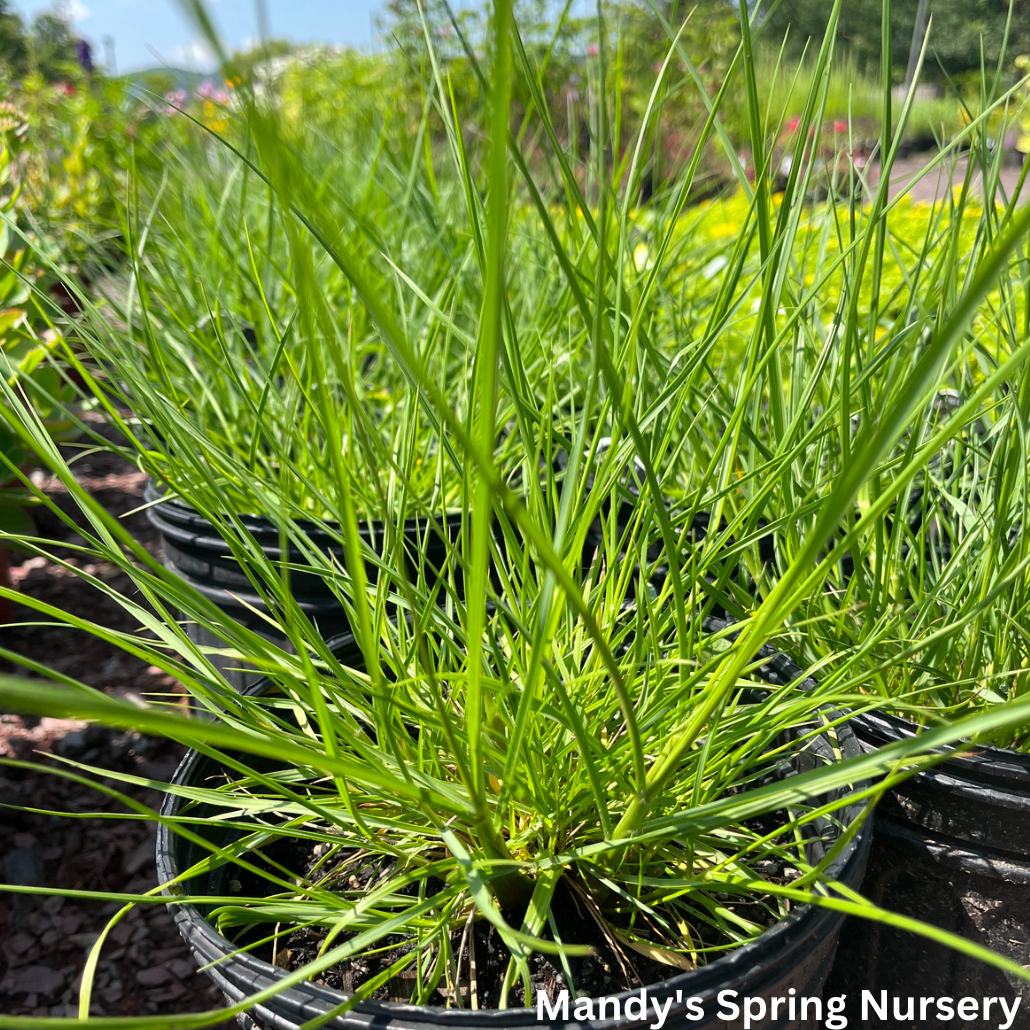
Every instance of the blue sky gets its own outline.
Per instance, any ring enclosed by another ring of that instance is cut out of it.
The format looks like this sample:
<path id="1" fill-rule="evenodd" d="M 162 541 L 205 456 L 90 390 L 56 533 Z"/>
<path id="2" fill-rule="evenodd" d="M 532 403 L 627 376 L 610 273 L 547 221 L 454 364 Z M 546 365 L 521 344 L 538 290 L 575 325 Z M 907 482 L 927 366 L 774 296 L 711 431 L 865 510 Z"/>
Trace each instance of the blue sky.
<path id="1" fill-rule="evenodd" d="M 118 72 L 133 71 L 162 63 L 201 70 L 211 68 L 210 57 L 197 35 L 186 22 L 174 0 L 57 0 L 13 0 L 12 6 L 25 17 L 56 7 L 70 14 L 79 34 L 91 41 L 98 64 L 104 60 L 104 36 L 113 39 Z M 270 36 L 302 42 L 315 41 L 356 46 L 367 50 L 372 44 L 372 19 L 382 6 L 382 0 L 266 0 Z M 255 0 L 210 0 L 208 5 L 226 42 L 235 49 L 258 37 Z"/>

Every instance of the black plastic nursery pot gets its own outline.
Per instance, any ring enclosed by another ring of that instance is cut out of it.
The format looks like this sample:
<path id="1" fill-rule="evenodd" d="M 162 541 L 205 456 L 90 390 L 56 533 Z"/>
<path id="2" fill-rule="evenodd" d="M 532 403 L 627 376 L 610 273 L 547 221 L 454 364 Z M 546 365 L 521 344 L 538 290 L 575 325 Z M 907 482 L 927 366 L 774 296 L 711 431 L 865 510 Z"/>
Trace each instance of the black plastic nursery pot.
<path id="1" fill-rule="evenodd" d="M 287 638 L 250 609 L 267 614 L 267 608 L 215 526 L 197 511 L 175 499 L 162 499 L 162 493 L 151 482 L 145 492 L 148 519 L 160 536 L 166 567 L 240 623 L 282 646 L 288 646 Z M 350 629 L 345 610 L 324 579 L 312 573 L 292 573 L 290 583 L 293 599 L 325 639 L 339 636 Z M 460 532 L 460 514 L 449 515 L 438 530 L 427 519 L 411 518 L 404 523 L 404 547 L 413 568 L 420 559 L 428 568 L 439 570 L 445 566 L 448 542 L 455 542 Z M 277 562 L 283 559 L 278 528 L 266 517 L 242 514 L 239 519 L 254 538 L 268 561 Z M 344 551 L 336 539 L 313 523 L 302 526 L 316 548 L 340 566 L 344 561 Z M 240 671 L 239 662 L 217 658 L 213 659 L 232 686 L 241 689 L 261 678 L 259 674 Z M 381 520 L 359 523 L 359 534 L 375 553 L 382 554 L 386 527 Z M 191 624 L 186 630 L 196 643 L 215 647 L 222 646 L 218 639 L 201 627 Z M 291 545 L 285 558 L 292 564 L 305 564 L 302 552 Z M 371 561 L 365 567 L 371 581 L 378 572 Z"/>
<path id="2" fill-rule="evenodd" d="M 365 1001 L 321 1024 L 333 1030 L 411 1030 L 452 1027 L 462 1030 L 528 1030 L 545 1025 L 603 1029 L 650 1026 L 655 1020 L 653 1005 L 668 1006 L 662 1026 L 671 1030 L 710 1030 L 742 1027 L 745 998 L 762 1000 L 765 1012 L 757 1014 L 758 1000 L 751 1002 L 752 1030 L 795 1030 L 820 1026 L 815 1007 L 828 1015 L 830 1000 L 823 988 L 831 967 L 843 918 L 838 912 L 803 904 L 752 942 L 699 969 L 677 975 L 642 990 L 649 1008 L 642 1018 L 625 1008 L 628 999 L 641 999 L 641 989 L 610 996 L 618 999 L 621 1018 L 575 1019 L 573 998 L 568 1015 L 545 1012 L 542 1022 L 537 1009 L 478 1010 L 430 1007 L 381 1001 Z M 202 906 L 189 900 L 190 896 L 224 895 L 228 872 L 224 865 L 175 886 L 168 892 L 183 899 L 170 907 L 179 929 L 198 963 L 220 988 L 231 1005 L 280 981 L 285 971 L 251 953 L 239 951 L 206 920 Z M 306 982 L 280 992 L 239 1017 L 241 1025 L 252 1030 L 292 1030 L 338 1007 L 348 996 L 320 983 Z M 847 723 L 811 739 L 796 757 L 793 772 L 861 754 L 861 746 Z M 209 852 L 173 832 L 164 823 L 158 828 L 157 869 L 160 882 L 169 882 Z M 865 823 L 829 864 L 828 875 L 857 890 L 866 866 L 870 833 Z M 855 803 L 838 812 L 840 823 L 822 819 L 813 829 L 809 860 L 818 862 L 839 839 L 840 825 L 858 816 L 861 806 Z M 171 782 L 181 786 L 197 785 L 221 771 L 216 761 L 191 751 L 184 759 Z M 763 669 L 771 683 L 794 681 L 802 672 L 782 655 L 775 655 Z M 234 832 L 214 819 L 203 822 L 191 821 L 191 828 L 216 843 L 227 843 Z M 183 799 L 168 794 L 162 815 L 175 817 L 184 805 Z M 793 1016 L 789 1008 L 790 998 L 810 1000 L 803 1014 L 796 1002 Z M 256 695 L 267 689 L 267 680 L 247 688 Z M 204 808 L 193 806 L 190 816 L 204 819 Z M 773 1017 L 772 999 L 782 999 Z M 330 645 L 341 654 L 339 640 Z"/>
<path id="3" fill-rule="evenodd" d="M 911 777 L 885 795 L 877 807 L 870 861 L 863 894 L 884 908 L 931 923 L 976 942 L 1030 969 L 1030 754 L 987 747 L 975 747 Z M 828 990 L 848 993 L 855 1019 L 861 1014 L 855 1003 L 863 990 L 892 997 L 1022 998 L 1010 1030 L 1030 1029 L 1030 983 L 920 936 L 883 925 L 848 918 Z M 867 751 L 916 734 L 916 725 L 883 712 L 856 716 L 851 722 Z M 915 1025 L 903 1005 L 899 1016 L 876 1024 L 896 1029 Z M 998 1026 L 1002 1022 L 992 1017 L 963 1026 Z"/>

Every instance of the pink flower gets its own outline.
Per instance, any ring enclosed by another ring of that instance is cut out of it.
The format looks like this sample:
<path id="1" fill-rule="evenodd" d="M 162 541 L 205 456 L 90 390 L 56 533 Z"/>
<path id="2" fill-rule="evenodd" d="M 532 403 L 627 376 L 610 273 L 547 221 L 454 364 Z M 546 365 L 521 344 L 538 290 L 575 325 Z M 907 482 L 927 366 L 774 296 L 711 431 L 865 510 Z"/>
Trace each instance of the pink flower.
<path id="1" fill-rule="evenodd" d="M 179 89 L 167 92 L 164 96 L 167 105 L 163 110 L 163 114 L 170 115 L 177 113 L 186 105 L 188 99 L 188 95 L 185 90 Z"/>
<path id="2" fill-rule="evenodd" d="M 832 128 L 835 133 L 846 133 L 848 130 L 848 123 L 842 120 L 833 121 Z"/>
<path id="3" fill-rule="evenodd" d="M 599 52 L 599 47 L 595 44 L 590 44 L 587 49 L 588 56 L 594 57 L 598 56 Z"/>
<path id="4" fill-rule="evenodd" d="M 799 117 L 792 117 L 786 124 L 786 130 L 791 133 L 795 131 L 798 127 L 800 121 Z"/>
<path id="5" fill-rule="evenodd" d="M 210 80 L 204 80 L 197 90 L 197 94 L 202 98 L 211 98 L 215 88 L 213 82 Z"/>

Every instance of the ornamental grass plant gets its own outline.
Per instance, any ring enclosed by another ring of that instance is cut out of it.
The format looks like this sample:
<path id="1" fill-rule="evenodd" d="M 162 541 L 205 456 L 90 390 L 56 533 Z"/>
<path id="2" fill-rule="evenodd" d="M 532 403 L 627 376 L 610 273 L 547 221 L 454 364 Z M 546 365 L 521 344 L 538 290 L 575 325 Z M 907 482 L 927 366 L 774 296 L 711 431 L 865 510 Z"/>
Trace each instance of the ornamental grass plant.
<path id="1" fill-rule="evenodd" d="M 1005 154 L 992 144 L 997 123 L 1007 130 L 1022 118 L 1023 86 L 1005 92 L 1002 67 L 984 74 L 983 117 L 931 161 L 924 173 L 954 182 L 934 204 L 889 198 L 883 169 L 876 184 L 857 168 L 849 173 L 861 189 L 843 189 L 846 199 L 795 206 L 788 221 L 788 192 L 771 204 L 784 228 L 777 245 L 791 256 L 764 284 L 759 257 L 743 240 L 753 221 L 743 195 L 704 209 L 677 232 L 710 248 L 674 269 L 679 282 L 719 283 L 735 263 L 745 270 L 732 314 L 727 300 L 713 301 L 714 288 L 676 291 L 666 324 L 686 340 L 705 340 L 726 409 L 732 410 L 731 370 L 745 364 L 766 380 L 750 397 L 730 466 L 722 465 L 724 492 L 704 498 L 689 488 L 719 462 L 727 441 L 699 417 L 685 423 L 678 466 L 665 478 L 665 493 L 679 505 L 679 524 L 690 528 L 701 510 L 722 533 L 706 564 L 707 545 L 697 550 L 697 570 L 726 590 L 716 600 L 741 617 L 770 589 L 819 525 L 818 497 L 842 478 L 870 413 L 887 410 L 907 390 L 948 314 L 967 304 L 972 316 L 956 351 L 868 481 L 857 491 L 853 510 L 832 535 L 818 536 L 825 588 L 808 590 L 780 644 L 843 685 L 889 699 L 891 710 L 927 725 L 1018 696 L 1025 691 L 1026 617 L 1025 358 L 1027 283 L 1022 257 L 1001 269 L 988 293 L 973 302 L 970 288 L 1023 208 L 1026 170 L 1006 190 Z M 770 308 L 779 351 L 761 370 L 761 322 Z M 671 395 L 688 376 L 673 374 L 690 344 L 656 377 Z M 1020 724 L 992 738 L 997 746 L 1026 747 L 1026 726 Z M 881 143 L 889 168 L 897 136 Z M 959 146 L 970 154 L 958 175 Z M 801 147 L 803 127 L 790 137 Z M 729 234 L 734 217 L 740 237 Z"/>
<path id="2" fill-rule="evenodd" d="M 974 312 L 962 349 L 938 377 L 936 387 L 898 441 L 879 473 L 859 491 L 847 545 L 836 544 L 837 562 L 825 593 L 810 595 L 790 645 L 848 683 L 890 700 L 889 709 L 922 725 L 935 724 L 970 710 L 981 710 L 1025 693 L 1027 581 L 1025 420 L 1028 400 L 1023 347 L 1027 336 L 1027 279 L 1022 257 L 1002 272 Z M 934 339 L 944 313 L 966 302 L 970 283 L 1000 236 L 1016 220 L 1025 201 L 1025 168 L 1011 193 L 1003 189 L 1004 154 L 990 147 L 986 133 L 973 133 L 965 174 L 942 201 L 926 210 L 923 247 L 915 246 L 910 230 L 886 235 L 888 254 L 871 282 L 879 294 L 879 308 L 870 306 L 866 332 L 855 337 L 856 351 L 867 350 L 861 361 L 870 371 L 860 405 L 849 412 L 858 425 L 905 381 L 911 361 Z M 830 474 L 846 460 L 847 440 L 828 435 L 816 444 L 820 461 Z M 992 736 L 991 744 L 1024 750 L 1030 739 L 1024 723 Z M 818 403 L 844 416 L 848 401 L 828 395 Z M 1019 107 L 1005 106 L 990 118 L 1020 118 Z M 899 473 L 904 487 L 896 494 L 886 483 L 898 484 Z M 919 467 L 914 476 L 907 471 L 914 458 Z M 988 108 L 996 96 L 985 86 Z M 873 335 L 883 346 L 867 347 Z M 860 313 L 869 293 L 861 292 Z"/>
<path id="3" fill-rule="evenodd" d="M 301 930 L 316 943 L 261 998 L 332 970 L 353 975 L 340 1012 L 403 978 L 414 1003 L 528 1004 L 542 959 L 575 992 L 589 949 L 610 948 L 623 987 L 709 963 L 807 903 L 925 933 L 1024 978 L 1027 971 L 963 938 L 878 909 L 828 872 L 863 826 L 838 814 L 933 761 L 957 741 L 1012 731 L 1030 717 L 1030 697 L 1009 698 L 865 757 L 821 762 L 809 745 L 839 739 L 845 708 L 886 706 L 867 669 L 899 618 L 871 577 L 885 520 L 945 475 L 947 444 L 1030 355 L 1025 332 L 988 349 L 994 364 L 976 367 L 985 325 L 1002 331 L 996 298 L 1024 290 L 1028 208 L 983 206 L 969 258 L 956 245 L 972 207 L 960 199 L 913 244 L 898 241 L 885 185 L 814 215 L 808 199 L 820 170 L 810 151 L 823 115 L 840 0 L 815 63 L 785 191 L 773 199 L 769 166 L 779 132 L 758 95 L 748 8 L 725 91 L 705 101 L 704 143 L 722 138 L 721 105 L 732 78 L 744 82 L 752 141 L 747 161 L 733 157 L 747 208 L 736 236 L 695 248 L 686 209 L 700 157 L 644 212 L 636 208 L 647 145 L 674 65 L 693 66 L 673 26 L 639 137 L 620 140 L 620 120 L 594 88 L 591 153 L 579 164 L 564 145 L 545 96 L 513 127 L 508 90 L 513 66 L 537 82 L 505 0 L 497 0 L 488 57 L 469 56 L 489 98 L 487 122 L 466 126 L 437 60 L 425 80 L 425 107 L 446 126 L 443 154 L 416 145 L 400 164 L 383 141 L 360 183 L 336 184 L 265 96 L 244 103 L 245 125 L 200 175 L 130 194 L 125 219 L 131 286 L 118 305 L 86 295 L 60 365 L 124 433 L 121 449 L 215 525 L 293 652 L 239 624 L 158 562 L 90 498 L 22 393 L 1 383 L 18 438 L 64 485 L 82 513 L 81 550 L 124 568 L 138 592 L 128 597 L 92 580 L 138 620 L 139 634 L 118 633 L 19 594 L 21 603 L 144 658 L 185 685 L 206 719 L 121 703 L 37 665 L 28 670 L 49 680 L 3 678 L 0 701 L 6 708 L 102 721 L 180 740 L 224 769 L 217 781 L 162 788 L 182 802 L 173 816 L 128 801 L 128 818 L 153 818 L 207 856 L 146 896 L 97 899 L 176 906 L 197 874 L 225 867 L 229 893 L 193 897 L 236 945 L 284 956 Z M 408 514 L 436 520 L 461 515 L 442 578 L 404 560 L 396 542 Z M 325 642 L 291 596 L 292 577 L 320 575 L 347 609 L 353 640 Z M 762 645 L 787 639 L 815 652 L 828 675 L 768 687 L 758 677 Z M 504 961 L 491 993 L 471 994 L 467 933 L 493 933 Z M 265 695 L 236 695 L 211 661 L 217 654 L 267 673 Z M 304 560 L 270 559 L 249 532 L 245 513 L 260 512 Z M 53 775 L 82 776 L 109 794 L 134 778 L 65 761 Z M 912 649 L 962 638 L 963 622 L 910 632 Z M 602 5 L 591 84 L 605 83 L 610 59 Z M 908 108 L 884 119 L 883 164 L 888 171 Z M 523 147 L 531 136 L 548 156 L 549 180 L 530 177 Z M 176 1026 L 202 1027 L 254 1004 L 254 997 L 226 1010 L 177 1018 Z M 940 389 L 969 372 L 969 390 L 957 409 L 939 404 Z M 373 551 L 359 530 L 369 516 L 383 519 L 388 546 Z M 107 942 L 93 946 L 81 994 L 80 1018 L 91 1015 L 90 978 Z M 868 613 L 884 613 L 870 642 L 843 633 Z M 340 542 L 342 563 L 312 543 L 312 524 Z M 183 628 L 192 621 L 225 643 L 201 647 Z M 568 907 L 588 913 L 589 931 L 569 933 Z M 49 542 L 24 533 L 10 540 L 46 555 Z M 1009 588 L 1024 565 L 1015 560 L 991 584 Z M 92 1025 L 155 1026 L 154 1021 L 101 1017 Z M 0 1016 L 0 1027 L 35 1027 L 38 1021 Z M 887 291 L 883 271 L 894 262 L 901 280 Z M 194 20 L 218 46 L 204 7 Z"/>

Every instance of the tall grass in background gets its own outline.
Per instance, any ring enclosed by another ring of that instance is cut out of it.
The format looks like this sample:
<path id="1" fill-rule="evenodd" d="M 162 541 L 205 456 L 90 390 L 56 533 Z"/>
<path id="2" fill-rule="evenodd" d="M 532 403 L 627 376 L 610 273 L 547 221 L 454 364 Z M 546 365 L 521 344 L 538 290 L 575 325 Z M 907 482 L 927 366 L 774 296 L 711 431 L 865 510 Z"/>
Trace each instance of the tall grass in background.
<path id="1" fill-rule="evenodd" d="M 933 393 L 917 408 L 874 476 L 859 490 L 852 515 L 824 545 L 830 572 L 826 590 L 808 595 L 792 643 L 844 683 L 892 699 L 894 710 L 925 724 L 1025 694 L 1027 583 L 1025 455 L 1027 274 L 1023 259 L 1003 270 L 981 301 L 973 303 L 969 287 L 996 245 L 1018 217 L 1026 170 L 1012 191 L 1001 188 L 1004 155 L 997 146 L 996 118 L 1017 115 L 1020 106 L 989 76 L 984 80 L 985 115 L 955 142 L 970 149 L 964 176 L 936 208 L 925 209 L 917 231 L 903 201 L 887 204 L 881 180 L 869 208 L 849 210 L 852 230 L 881 205 L 888 214 L 866 266 L 845 263 L 837 273 L 821 279 L 827 256 L 844 249 L 839 208 L 812 212 L 795 247 L 803 283 L 812 287 L 797 303 L 796 348 L 788 378 L 812 382 L 804 370 L 838 334 L 852 358 L 839 372 L 861 386 L 850 398 L 835 380 L 828 391 L 787 392 L 815 408 L 806 412 L 786 399 L 789 424 L 810 435 L 795 477 L 781 481 L 796 500 L 771 502 L 767 516 L 794 511 L 803 494 L 796 484 L 841 476 L 848 466 L 849 434 L 828 433 L 824 417 L 849 418 L 858 436 L 901 390 L 940 334 L 946 313 L 967 306 L 971 316 L 954 356 L 935 373 Z M 760 435 L 778 433 L 772 399 L 768 412 L 755 410 L 749 425 Z M 834 318 L 805 303 L 818 289 L 839 297 Z M 1024 747 L 1028 741 L 1024 724 L 992 738 L 997 745 Z M 946 168 L 955 163 L 946 149 L 937 159 Z M 749 464 L 756 476 L 765 456 Z"/>
<path id="2" fill-rule="evenodd" d="M 863 778 L 903 775 L 940 758 L 926 753 L 973 735 L 1010 732 L 1030 715 L 1025 694 L 861 759 L 762 784 L 778 762 L 844 706 L 884 706 L 910 654 L 931 652 L 944 671 L 973 620 L 906 622 L 906 606 L 929 603 L 898 583 L 926 588 L 925 528 L 904 518 L 918 489 L 924 513 L 947 520 L 937 485 L 952 480 L 968 424 L 988 416 L 1009 449 L 983 465 L 1002 520 L 1022 514 L 1018 420 L 1027 343 L 1025 242 L 1030 209 L 975 203 L 964 189 L 912 236 L 882 183 L 854 189 L 859 170 L 827 171 L 816 159 L 833 76 L 833 25 L 814 62 L 783 192 L 772 195 L 771 164 L 783 126 L 762 93 L 745 6 L 740 51 L 700 130 L 702 146 L 725 136 L 723 104 L 734 82 L 746 95 L 751 151 L 740 160 L 735 232 L 712 239 L 687 205 L 702 152 L 648 209 L 637 208 L 648 140 L 671 66 L 692 63 L 673 32 L 639 137 L 622 140 L 620 115 L 603 101 L 610 60 L 603 24 L 590 74 L 591 145 L 581 165 L 560 142 L 559 118 L 538 91 L 522 125 L 512 124 L 507 88 L 513 68 L 538 81 L 503 0 L 494 5 L 491 54 L 467 54 L 490 99 L 488 123 L 466 124 L 436 58 L 426 74 L 422 124 L 413 135 L 382 126 L 359 160 L 324 126 L 313 142 L 272 97 L 247 103 L 234 150 L 202 147 L 129 192 L 123 216 L 130 266 L 125 290 L 85 296 L 64 357 L 123 436 L 122 450 L 216 526 L 293 647 L 281 648 L 232 619 L 161 566 L 86 494 L 18 390 L 1 383 L 23 441 L 63 482 L 84 516 L 81 551 L 125 568 L 139 594 L 115 597 L 149 636 L 117 633 L 19 595 L 17 600 L 129 650 L 176 677 L 214 718 L 208 723 L 126 706 L 37 667 L 53 686 L 3 679 L 0 700 L 19 709 L 90 718 L 167 734 L 223 761 L 238 779 L 187 795 L 222 807 L 242 836 L 229 848 L 194 838 L 218 863 L 247 862 L 271 895 L 217 899 L 223 929 L 314 923 L 338 933 L 315 962 L 288 975 L 272 992 L 400 935 L 412 946 L 393 968 L 415 964 L 412 1000 L 425 1001 L 456 961 L 449 934 L 470 919 L 493 924 L 512 956 L 501 1001 L 525 997 L 530 954 L 563 952 L 552 910 L 560 889 L 579 892 L 609 925 L 683 969 L 750 939 L 800 901 L 915 928 L 1024 977 L 1027 972 L 959 937 L 888 914 L 826 882 L 826 866 L 857 826 L 814 865 L 803 845 L 815 820 L 884 788 Z M 373 895 L 288 876 L 256 862 L 268 838 L 295 835 L 366 852 L 382 877 Z M 980 554 L 979 599 L 1000 632 L 1019 637 L 990 599 L 1024 590 L 1023 539 L 994 528 Z M 289 582 L 302 571 L 329 582 L 353 624 L 354 648 L 335 654 L 295 604 Z M 753 698 L 755 656 L 763 644 L 788 640 L 823 669 L 817 688 L 791 684 Z M 438 520 L 461 516 L 443 577 L 404 561 L 398 543 L 406 516 Z M 277 691 L 265 700 L 236 696 L 179 621 L 193 620 L 225 642 L 224 654 L 267 671 Z M 301 564 L 265 556 L 241 515 L 260 512 L 303 554 Z M 888 172 L 912 108 L 910 101 L 882 121 L 882 161 Z M 761 919 L 728 919 L 720 899 L 727 893 L 757 901 Z M 987 154 L 982 117 L 964 131 L 996 180 L 998 157 Z M 360 534 L 365 517 L 383 518 L 388 545 L 377 553 Z M 788 887 L 761 874 L 769 855 L 801 873 Z M 522 141 L 532 137 L 547 156 L 546 173 L 530 177 Z M 346 559 L 338 564 L 312 542 L 312 524 L 339 542 Z M 443 149 L 427 145 L 429 117 L 443 124 Z M 719 610 L 737 619 L 731 632 L 703 620 Z M 48 554 L 48 542 L 24 535 L 19 544 Z M 847 201 L 811 206 L 820 189 Z M 192 15 L 217 47 L 204 8 Z M 193 834 L 188 810 L 171 829 Z M 934 577 L 932 604 L 950 602 Z"/>
<path id="3" fill-rule="evenodd" d="M 825 123 L 830 128 L 837 122 L 848 126 L 837 130 L 842 141 L 852 137 L 863 144 L 878 137 L 883 110 L 883 78 L 877 72 L 862 65 L 853 54 L 846 53 L 835 56 L 826 88 Z M 774 118 L 786 122 L 801 116 L 816 76 L 816 61 L 812 54 L 793 67 L 774 50 L 762 45 L 755 53 L 756 83 Z M 902 139 L 949 141 L 967 121 L 962 100 L 955 92 L 947 92 L 939 98 L 920 95 L 915 99 L 901 132 Z M 900 128 L 896 119 L 891 130 Z"/>

